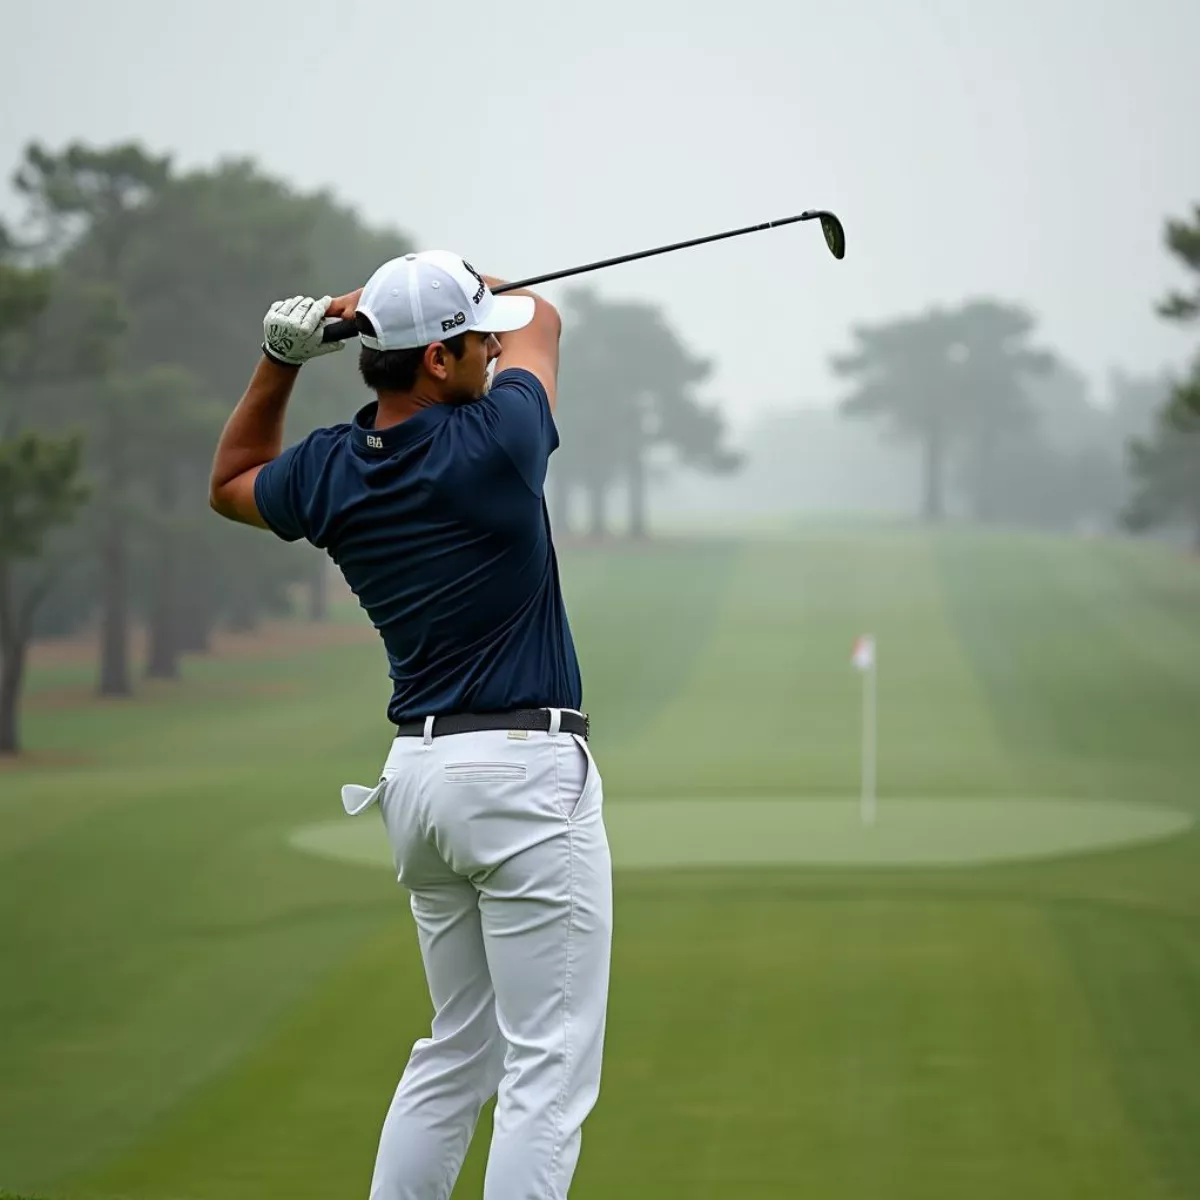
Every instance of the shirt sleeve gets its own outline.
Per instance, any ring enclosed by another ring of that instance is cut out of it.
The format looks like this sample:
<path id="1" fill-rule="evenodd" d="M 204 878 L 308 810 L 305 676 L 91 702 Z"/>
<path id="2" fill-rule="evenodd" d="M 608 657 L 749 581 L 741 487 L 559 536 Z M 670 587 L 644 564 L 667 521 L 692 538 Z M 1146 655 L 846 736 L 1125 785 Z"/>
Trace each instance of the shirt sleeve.
<path id="1" fill-rule="evenodd" d="M 497 375 L 489 392 L 482 402 L 489 407 L 489 425 L 492 435 L 516 468 L 527 486 L 537 495 L 542 495 L 550 455 L 559 447 L 559 436 L 544 386 L 534 374 L 522 368 L 511 368 Z"/>
<path id="2" fill-rule="evenodd" d="M 272 531 L 284 541 L 293 542 L 306 537 L 304 501 L 300 478 L 305 442 L 300 442 L 288 448 L 261 469 L 255 479 L 254 496 L 258 511 Z"/>

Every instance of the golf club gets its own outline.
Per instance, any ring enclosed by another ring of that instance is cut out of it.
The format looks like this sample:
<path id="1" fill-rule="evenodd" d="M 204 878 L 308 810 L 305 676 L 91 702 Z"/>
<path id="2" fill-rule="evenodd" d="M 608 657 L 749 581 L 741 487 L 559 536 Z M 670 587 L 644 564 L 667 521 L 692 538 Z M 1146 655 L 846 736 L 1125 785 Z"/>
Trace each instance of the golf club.
<path id="1" fill-rule="evenodd" d="M 837 215 L 825 210 L 807 210 L 801 214 L 659 247 L 565 269 L 502 285 L 492 289 L 494 295 L 517 290 L 615 265 L 698 245 L 814 219 L 819 220 L 828 248 L 836 259 L 843 259 L 845 252 L 845 236 L 843 227 Z M 358 330 L 353 319 L 334 320 L 324 327 L 322 342 L 339 341 L 357 336 Z"/>

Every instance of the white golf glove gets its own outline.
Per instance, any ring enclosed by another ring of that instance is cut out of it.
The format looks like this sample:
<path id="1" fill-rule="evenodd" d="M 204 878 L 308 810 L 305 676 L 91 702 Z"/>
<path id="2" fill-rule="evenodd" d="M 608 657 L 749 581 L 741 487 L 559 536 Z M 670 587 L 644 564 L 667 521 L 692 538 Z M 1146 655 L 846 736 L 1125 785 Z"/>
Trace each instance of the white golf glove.
<path id="1" fill-rule="evenodd" d="M 264 318 L 264 335 L 263 352 L 279 364 L 299 367 L 312 358 L 344 350 L 344 342 L 322 342 L 322 329 L 325 322 L 325 314 L 331 302 L 331 297 L 326 296 L 318 300 L 308 297 L 297 296 L 273 303 Z"/>

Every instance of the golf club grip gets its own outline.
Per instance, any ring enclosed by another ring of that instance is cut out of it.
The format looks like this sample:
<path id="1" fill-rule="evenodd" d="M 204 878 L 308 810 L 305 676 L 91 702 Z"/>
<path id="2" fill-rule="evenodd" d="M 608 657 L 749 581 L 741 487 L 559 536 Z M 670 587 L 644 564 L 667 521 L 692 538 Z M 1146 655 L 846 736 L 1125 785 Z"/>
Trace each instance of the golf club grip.
<path id="1" fill-rule="evenodd" d="M 357 325 L 354 319 L 339 319 L 330 322 L 323 327 L 322 336 L 322 342 L 326 343 L 347 340 L 358 335 Z"/>

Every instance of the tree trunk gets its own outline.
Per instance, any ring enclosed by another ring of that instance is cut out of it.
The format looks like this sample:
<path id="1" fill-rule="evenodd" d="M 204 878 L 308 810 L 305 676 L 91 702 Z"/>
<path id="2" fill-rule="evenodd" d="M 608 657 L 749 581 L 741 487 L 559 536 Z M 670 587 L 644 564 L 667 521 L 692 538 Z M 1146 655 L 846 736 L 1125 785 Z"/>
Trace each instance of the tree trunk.
<path id="1" fill-rule="evenodd" d="M 973 507 L 976 520 L 981 523 L 990 523 L 995 513 L 993 480 L 994 472 L 992 445 L 985 433 L 981 433 L 976 449 L 974 478 L 972 483 L 973 495 Z"/>
<path id="2" fill-rule="evenodd" d="M 594 538 L 603 538 L 607 531 L 606 506 L 608 488 L 606 484 L 594 483 L 588 487 L 589 505 L 589 533 Z"/>
<path id="3" fill-rule="evenodd" d="M 933 523 L 941 522 L 943 515 L 943 441 L 940 429 L 935 428 L 927 431 L 924 444 L 922 517 L 926 522 Z"/>
<path id="4" fill-rule="evenodd" d="M 18 705 L 22 686 L 27 647 L 27 638 L 18 636 L 7 640 L 0 648 L 0 755 L 15 755 L 19 752 Z"/>
<path id="5" fill-rule="evenodd" d="M 101 696 L 127 696 L 132 692 L 129 667 L 129 641 L 128 553 L 126 533 L 114 502 L 112 510 L 107 514 L 107 526 L 102 534 L 101 565 L 102 616 L 101 621 L 101 655 L 98 691 Z"/>
<path id="6" fill-rule="evenodd" d="M 213 609 L 209 595 L 197 581 L 197 586 L 183 591 L 178 609 L 176 632 L 179 653 L 209 653 L 213 623 Z"/>
<path id="7" fill-rule="evenodd" d="M 18 705 L 24 669 L 29 626 L 22 628 L 13 594 L 12 578 L 6 565 L 0 564 L 0 755 L 16 755 L 19 750 L 18 719 Z"/>
<path id="8" fill-rule="evenodd" d="M 175 679 L 179 678 L 178 597 L 176 536 L 170 522 L 176 507 L 176 482 L 169 465 L 164 464 L 156 483 L 157 514 L 161 523 L 152 571 L 152 596 L 148 635 L 149 639 L 146 674 L 150 678 Z"/>
<path id="9" fill-rule="evenodd" d="M 225 614 L 224 625 L 232 632 L 246 633 L 254 631 L 259 626 L 259 610 L 251 587 L 245 583 L 239 586 L 233 586 L 225 597 Z"/>
<path id="10" fill-rule="evenodd" d="M 632 539 L 641 540 L 647 536 L 648 529 L 647 514 L 647 487 L 645 459 L 640 447 L 636 447 L 634 455 L 629 465 L 628 480 L 629 522 L 629 535 Z"/>
<path id="11" fill-rule="evenodd" d="M 25 596 L 20 603 L 14 595 L 14 584 L 7 564 L 0 563 L 0 755 L 16 755 L 20 750 L 19 727 L 19 706 L 29 645 L 32 639 L 35 611 L 49 590 L 53 575 L 48 572 Z"/>
<path id="12" fill-rule="evenodd" d="M 214 552 L 205 533 L 198 533 L 188 539 L 186 550 L 178 559 L 175 619 L 175 635 L 177 649 L 180 655 L 209 653 L 210 637 L 216 623 L 215 592 L 222 577 L 220 559 Z"/>
<path id="13" fill-rule="evenodd" d="M 329 617 L 329 596 L 328 559 L 323 551 L 313 551 L 314 560 L 310 576 L 309 603 L 309 619 L 313 622 L 326 622 Z"/>
<path id="14" fill-rule="evenodd" d="M 100 445 L 104 463 L 100 497 L 102 525 L 100 535 L 100 573 L 101 637 L 98 692 L 101 696 L 128 696 L 132 691 L 129 658 L 130 631 L 128 542 L 122 503 L 126 491 L 125 431 L 123 423 L 115 411 L 110 412 Z"/>

